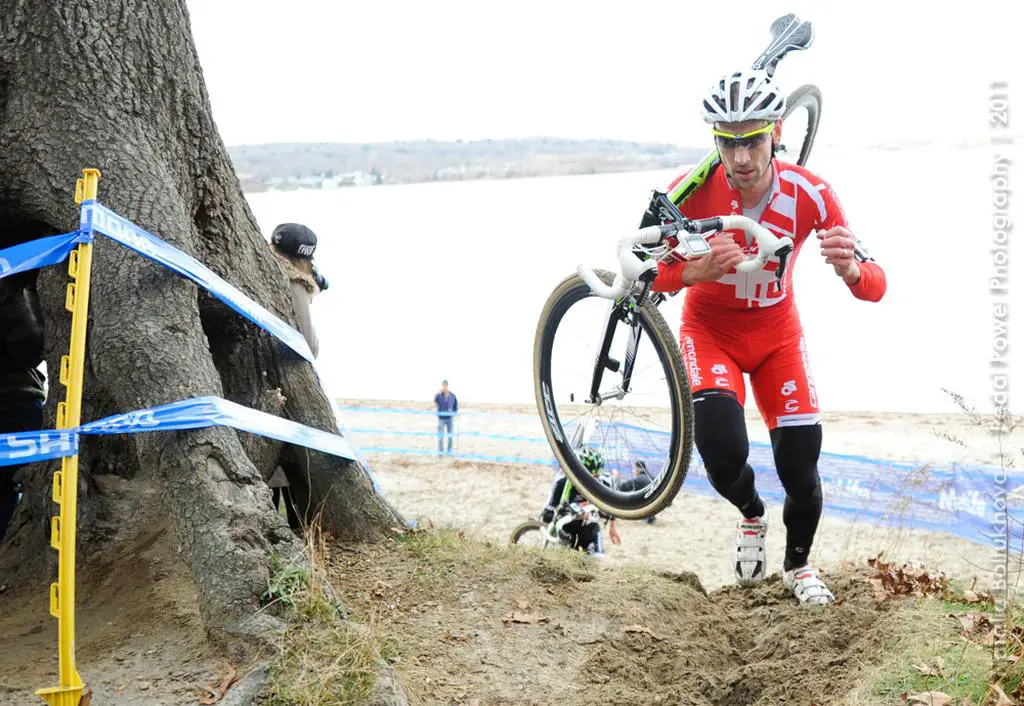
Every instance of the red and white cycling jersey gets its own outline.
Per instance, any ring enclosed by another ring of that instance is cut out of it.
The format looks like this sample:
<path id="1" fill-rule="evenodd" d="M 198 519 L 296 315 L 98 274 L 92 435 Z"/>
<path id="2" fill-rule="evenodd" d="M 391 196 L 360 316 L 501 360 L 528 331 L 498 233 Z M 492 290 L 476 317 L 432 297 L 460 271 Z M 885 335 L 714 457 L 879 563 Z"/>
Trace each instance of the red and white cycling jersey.
<path id="1" fill-rule="evenodd" d="M 776 159 L 771 194 L 759 222 L 778 236 L 790 236 L 794 241 L 794 252 L 790 255 L 785 275 L 780 285 L 774 276 L 779 264 L 778 258 L 771 257 L 763 268 L 749 273 L 741 273 L 733 269 L 715 281 L 698 283 L 688 288 L 686 304 L 707 308 L 744 309 L 782 306 L 793 307 L 792 274 L 799 253 L 811 231 L 839 226 L 848 227 L 845 215 L 838 199 L 827 182 L 803 168 Z M 719 166 L 705 183 L 679 209 L 687 218 L 700 219 L 743 213 L 739 191 L 730 185 L 723 166 Z M 861 280 L 850 291 L 859 299 L 878 301 L 885 292 L 885 279 L 881 268 L 873 262 L 860 262 Z M 682 274 L 687 262 L 659 264 L 659 274 L 653 286 L 655 291 L 677 291 L 683 287 Z M 727 231 L 749 257 L 759 252 L 756 240 L 749 243 L 743 230 Z M 684 178 L 685 174 L 670 184 L 669 192 Z"/>
<path id="2" fill-rule="evenodd" d="M 778 236 L 789 236 L 795 243 L 781 285 L 775 278 L 779 260 L 771 257 L 763 269 L 744 274 L 733 269 L 715 281 L 699 282 L 687 288 L 680 331 L 681 354 L 695 398 L 699 392 L 716 390 L 734 395 L 742 406 L 746 394 L 742 374 L 748 373 L 760 412 L 769 428 L 813 424 L 820 421 L 820 409 L 808 359 L 808 352 L 793 297 L 792 272 L 800 250 L 812 231 L 848 225 L 843 209 L 828 183 L 799 166 L 773 160 L 775 181 L 759 222 Z M 730 185 L 722 166 L 679 208 L 687 218 L 698 219 L 743 213 L 739 191 Z M 861 279 L 849 289 L 857 299 L 879 301 L 887 289 L 884 271 L 874 261 L 860 261 Z M 653 286 L 654 291 L 672 292 L 683 288 L 682 274 L 688 262 L 659 263 L 659 272 Z M 755 239 L 748 243 L 745 232 L 727 231 L 749 257 L 759 250 Z M 686 175 L 671 184 L 670 192 Z"/>

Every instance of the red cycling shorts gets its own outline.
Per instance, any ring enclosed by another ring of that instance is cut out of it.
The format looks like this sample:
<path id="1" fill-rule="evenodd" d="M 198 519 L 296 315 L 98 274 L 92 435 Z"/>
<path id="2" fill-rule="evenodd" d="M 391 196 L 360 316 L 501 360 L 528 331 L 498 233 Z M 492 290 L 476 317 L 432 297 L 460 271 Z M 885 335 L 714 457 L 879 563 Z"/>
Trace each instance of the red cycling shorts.
<path id="1" fill-rule="evenodd" d="M 717 312 L 711 316 L 685 311 L 680 332 L 680 345 L 682 358 L 694 396 L 703 391 L 720 391 L 733 393 L 742 407 L 745 401 L 744 373 L 749 375 L 754 397 L 761 415 L 769 429 L 788 426 L 814 425 L 820 423 L 820 410 L 811 372 L 803 332 L 795 310 L 790 308 L 769 314 L 764 310 L 750 310 L 733 313 Z"/>

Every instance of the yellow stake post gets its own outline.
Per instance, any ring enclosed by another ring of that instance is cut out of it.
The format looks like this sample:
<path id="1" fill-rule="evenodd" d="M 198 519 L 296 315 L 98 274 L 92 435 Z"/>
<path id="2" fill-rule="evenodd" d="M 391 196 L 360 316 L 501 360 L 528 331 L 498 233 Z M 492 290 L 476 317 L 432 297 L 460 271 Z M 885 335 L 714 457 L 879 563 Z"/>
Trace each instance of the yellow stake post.
<path id="1" fill-rule="evenodd" d="M 63 459 L 61 470 L 54 474 L 53 499 L 60 507 L 59 517 L 52 517 L 51 546 L 58 551 L 58 581 L 50 587 L 50 613 L 58 619 L 59 686 L 35 692 L 51 706 L 79 706 L 84 685 L 77 671 L 75 659 L 75 576 L 76 554 L 78 454 Z M 58 404 L 56 425 L 58 429 L 73 429 L 80 426 L 92 257 L 92 243 L 82 243 L 69 256 L 69 274 L 72 280 L 67 286 L 66 307 L 72 314 L 70 354 L 61 358 L 60 381 L 67 389 L 66 401 Z M 96 199 L 99 169 L 83 169 L 83 177 L 76 182 L 76 203 Z"/>

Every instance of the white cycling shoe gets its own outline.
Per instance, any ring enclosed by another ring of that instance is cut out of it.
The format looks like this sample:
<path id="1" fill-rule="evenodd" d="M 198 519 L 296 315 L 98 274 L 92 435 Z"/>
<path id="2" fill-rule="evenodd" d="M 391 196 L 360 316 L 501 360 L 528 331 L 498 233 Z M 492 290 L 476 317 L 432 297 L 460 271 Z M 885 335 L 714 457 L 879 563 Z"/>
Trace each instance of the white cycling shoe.
<path id="1" fill-rule="evenodd" d="M 809 566 L 805 566 L 783 572 L 783 583 L 786 588 L 791 591 L 801 604 L 810 604 L 819 605 L 833 602 L 835 598 L 818 575 L 816 570 Z"/>
<path id="2" fill-rule="evenodd" d="M 752 586 L 765 578 L 766 557 L 765 546 L 766 542 L 767 520 L 766 513 L 760 517 L 753 519 L 742 518 L 737 524 L 736 552 L 734 570 L 737 583 L 742 586 Z"/>

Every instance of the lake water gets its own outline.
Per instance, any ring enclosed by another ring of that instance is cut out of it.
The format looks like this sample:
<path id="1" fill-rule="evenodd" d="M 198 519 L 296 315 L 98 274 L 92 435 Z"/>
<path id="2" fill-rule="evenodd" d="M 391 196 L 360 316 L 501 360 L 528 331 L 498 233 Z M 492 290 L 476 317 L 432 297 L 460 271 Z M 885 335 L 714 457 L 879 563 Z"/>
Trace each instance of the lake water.
<path id="1" fill-rule="evenodd" d="M 663 189 L 678 171 L 653 172 L 248 194 L 247 199 L 266 236 L 283 221 L 305 222 L 319 234 L 318 265 L 332 286 L 314 302 L 313 316 L 321 342 L 319 367 L 331 394 L 352 398 L 422 399 L 427 407 L 444 377 L 463 402 L 533 402 L 532 351 L 538 317 L 549 292 L 580 263 L 614 269 L 614 247 L 621 234 L 635 228 L 653 187 Z M 993 270 L 993 150 L 932 148 L 897 151 L 818 149 L 808 166 L 833 183 L 855 231 L 886 271 L 889 291 L 879 304 L 855 300 L 812 246 L 803 250 L 794 270 L 794 292 L 806 332 L 813 375 L 824 411 L 957 412 L 943 388 L 963 394 L 969 402 L 989 411 L 993 384 L 990 358 L 995 340 L 993 304 L 1000 300 L 988 289 Z M 1007 316 L 1011 409 L 1024 412 L 1024 313 L 1016 313 L 1017 294 Z M 1024 293 L 1024 248 L 1011 231 L 1010 285 Z M 661 307 L 676 332 L 684 297 L 676 296 Z M 1024 191 L 1009 195 L 1011 216 L 1020 214 Z"/>

